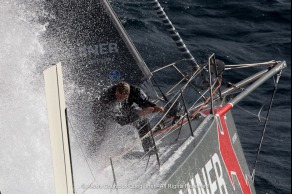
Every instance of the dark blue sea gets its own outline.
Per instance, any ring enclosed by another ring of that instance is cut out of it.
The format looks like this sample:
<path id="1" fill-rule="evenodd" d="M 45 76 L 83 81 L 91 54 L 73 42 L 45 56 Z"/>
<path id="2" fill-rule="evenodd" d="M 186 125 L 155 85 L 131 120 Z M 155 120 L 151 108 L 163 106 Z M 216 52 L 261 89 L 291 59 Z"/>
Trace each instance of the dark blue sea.
<path id="1" fill-rule="evenodd" d="M 286 60 L 288 66 L 283 72 L 274 102 L 257 167 L 255 182 L 256 191 L 260 194 L 291 194 L 291 53 L 291 0 L 247 0 L 243 1 L 235 0 L 161 0 L 160 2 L 167 14 L 196 60 L 200 63 L 206 62 L 207 56 L 213 53 L 227 64 L 241 64 L 273 60 Z M 176 47 L 165 28 L 156 15 L 154 11 L 149 8 L 145 2 L 128 0 L 116 0 L 111 2 L 122 22 L 148 66 L 153 70 L 158 67 L 178 60 L 182 58 Z M 233 112 L 239 135 L 250 169 L 252 169 L 256 156 L 264 124 L 259 122 L 258 118 L 236 107 Z M 263 105 L 265 105 L 261 115 L 266 116 L 274 85 L 272 80 L 253 93 L 238 105 L 257 115 Z M 225 78 L 231 82 L 248 76 L 248 72 L 243 73 L 239 71 L 234 74 L 227 74 Z"/>

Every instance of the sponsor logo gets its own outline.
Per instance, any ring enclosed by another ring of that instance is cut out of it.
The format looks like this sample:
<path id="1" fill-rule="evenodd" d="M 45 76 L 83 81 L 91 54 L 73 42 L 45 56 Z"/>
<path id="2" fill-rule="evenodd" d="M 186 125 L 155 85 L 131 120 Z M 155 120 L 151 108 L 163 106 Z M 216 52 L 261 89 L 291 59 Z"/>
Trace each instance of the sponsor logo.
<path id="1" fill-rule="evenodd" d="M 238 181 L 241 190 L 243 194 L 252 194 L 247 175 L 244 175 L 243 171 L 241 167 L 235 151 L 233 147 L 232 143 L 235 143 L 238 138 L 236 132 L 232 139 L 231 139 L 226 121 L 226 115 L 216 115 L 219 148 L 220 154 L 216 153 L 215 153 L 210 160 L 206 163 L 204 168 L 202 168 L 200 173 L 198 173 L 192 178 L 188 184 L 187 190 L 187 194 L 210 194 L 218 193 L 223 194 L 228 193 L 227 187 L 223 175 L 226 169 L 231 183 L 233 187 L 234 191 L 236 190 L 234 177 L 236 177 Z M 210 110 L 205 110 L 200 113 L 204 116 L 210 115 Z M 222 168 L 221 159 L 220 161 L 219 155 L 220 155 L 224 163 L 225 168 Z M 186 194 L 183 190 L 179 190 L 179 194 Z M 215 112 L 216 112 L 222 107 L 216 107 Z"/>
<path id="2" fill-rule="evenodd" d="M 198 173 L 192 178 L 188 184 L 187 191 L 188 194 L 212 194 L 220 192 L 220 194 L 227 193 L 227 188 L 223 175 L 222 165 L 220 161 L 219 157 L 217 153 L 215 153 L 209 161 L 205 164 L 204 168 L 201 169 L 199 173 Z M 180 189 L 179 194 L 185 194 L 182 189 L 181 191 Z"/>
<path id="3" fill-rule="evenodd" d="M 111 54 L 115 53 L 119 53 L 119 51 L 118 44 L 116 43 L 99 43 L 101 44 L 91 45 L 84 47 L 80 48 L 79 53 L 80 51 L 80 55 L 84 57 L 90 55 L 96 56 L 103 55 Z"/>

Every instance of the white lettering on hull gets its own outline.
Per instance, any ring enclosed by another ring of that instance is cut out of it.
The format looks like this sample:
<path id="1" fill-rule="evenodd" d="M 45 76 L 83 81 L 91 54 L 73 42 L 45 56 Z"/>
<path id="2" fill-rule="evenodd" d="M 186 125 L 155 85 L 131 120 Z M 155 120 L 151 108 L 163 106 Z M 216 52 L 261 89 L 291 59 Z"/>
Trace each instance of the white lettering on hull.
<path id="1" fill-rule="evenodd" d="M 225 181 L 223 175 L 222 166 L 219 158 L 217 154 L 214 154 L 212 158 L 213 164 L 214 167 L 217 180 L 220 192 L 220 194 L 226 194 L 228 193 Z"/>
<path id="2" fill-rule="evenodd" d="M 223 176 L 223 172 L 221 162 L 217 153 L 215 153 L 212 157 L 201 170 L 201 173 L 197 173 L 190 181 L 191 182 L 187 184 L 187 193 L 190 194 L 228 194 L 227 187 Z M 185 194 L 184 190 L 179 190 L 179 194 Z"/>

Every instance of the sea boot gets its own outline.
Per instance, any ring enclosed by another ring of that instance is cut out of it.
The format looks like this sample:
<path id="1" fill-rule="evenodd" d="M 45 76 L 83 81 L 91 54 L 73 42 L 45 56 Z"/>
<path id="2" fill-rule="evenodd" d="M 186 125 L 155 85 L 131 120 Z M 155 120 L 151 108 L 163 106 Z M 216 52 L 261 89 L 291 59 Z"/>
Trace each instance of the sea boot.
<path id="1" fill-rule="evenodd" d="M 154 143 L 152 138 L 150 134 L 146 135 L 151 129 L 150 124 L 148 119 L 144 119 L 144 120 L 139 121 L 138 125 L 136 126 L 139 134 L 140 139 L 141 137 L 142 146 L 144 150 L 145 153 L 149 152 L 150 149 L 154 147 Z"/>

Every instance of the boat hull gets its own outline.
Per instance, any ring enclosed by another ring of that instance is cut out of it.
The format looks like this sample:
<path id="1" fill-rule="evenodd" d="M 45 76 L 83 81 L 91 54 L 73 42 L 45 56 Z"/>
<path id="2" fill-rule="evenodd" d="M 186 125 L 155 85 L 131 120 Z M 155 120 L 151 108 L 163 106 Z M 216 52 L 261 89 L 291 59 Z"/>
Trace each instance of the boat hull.
<path id="1" fill-rule="evenodd" d="M 201 130 L 202 135 L 199 135 L 198 138 L 194 138 L 185 150 L 183 156 L 184 160 L 177 161 L 169 171 L 174 173 L 169 173 L 167 181 L 159 187 L 161 187 L 157 194 L 191 194 L 204 193 L 209 194 L 220 193 L 242 193 L 246 194 L 251 193 L 256 193 L 245 158 L 242 148 L 234 122 L 231 112 L 229 112 L 225 115 L 208 115 L 205 119 L 197 129 L 197 130 Z"/>

